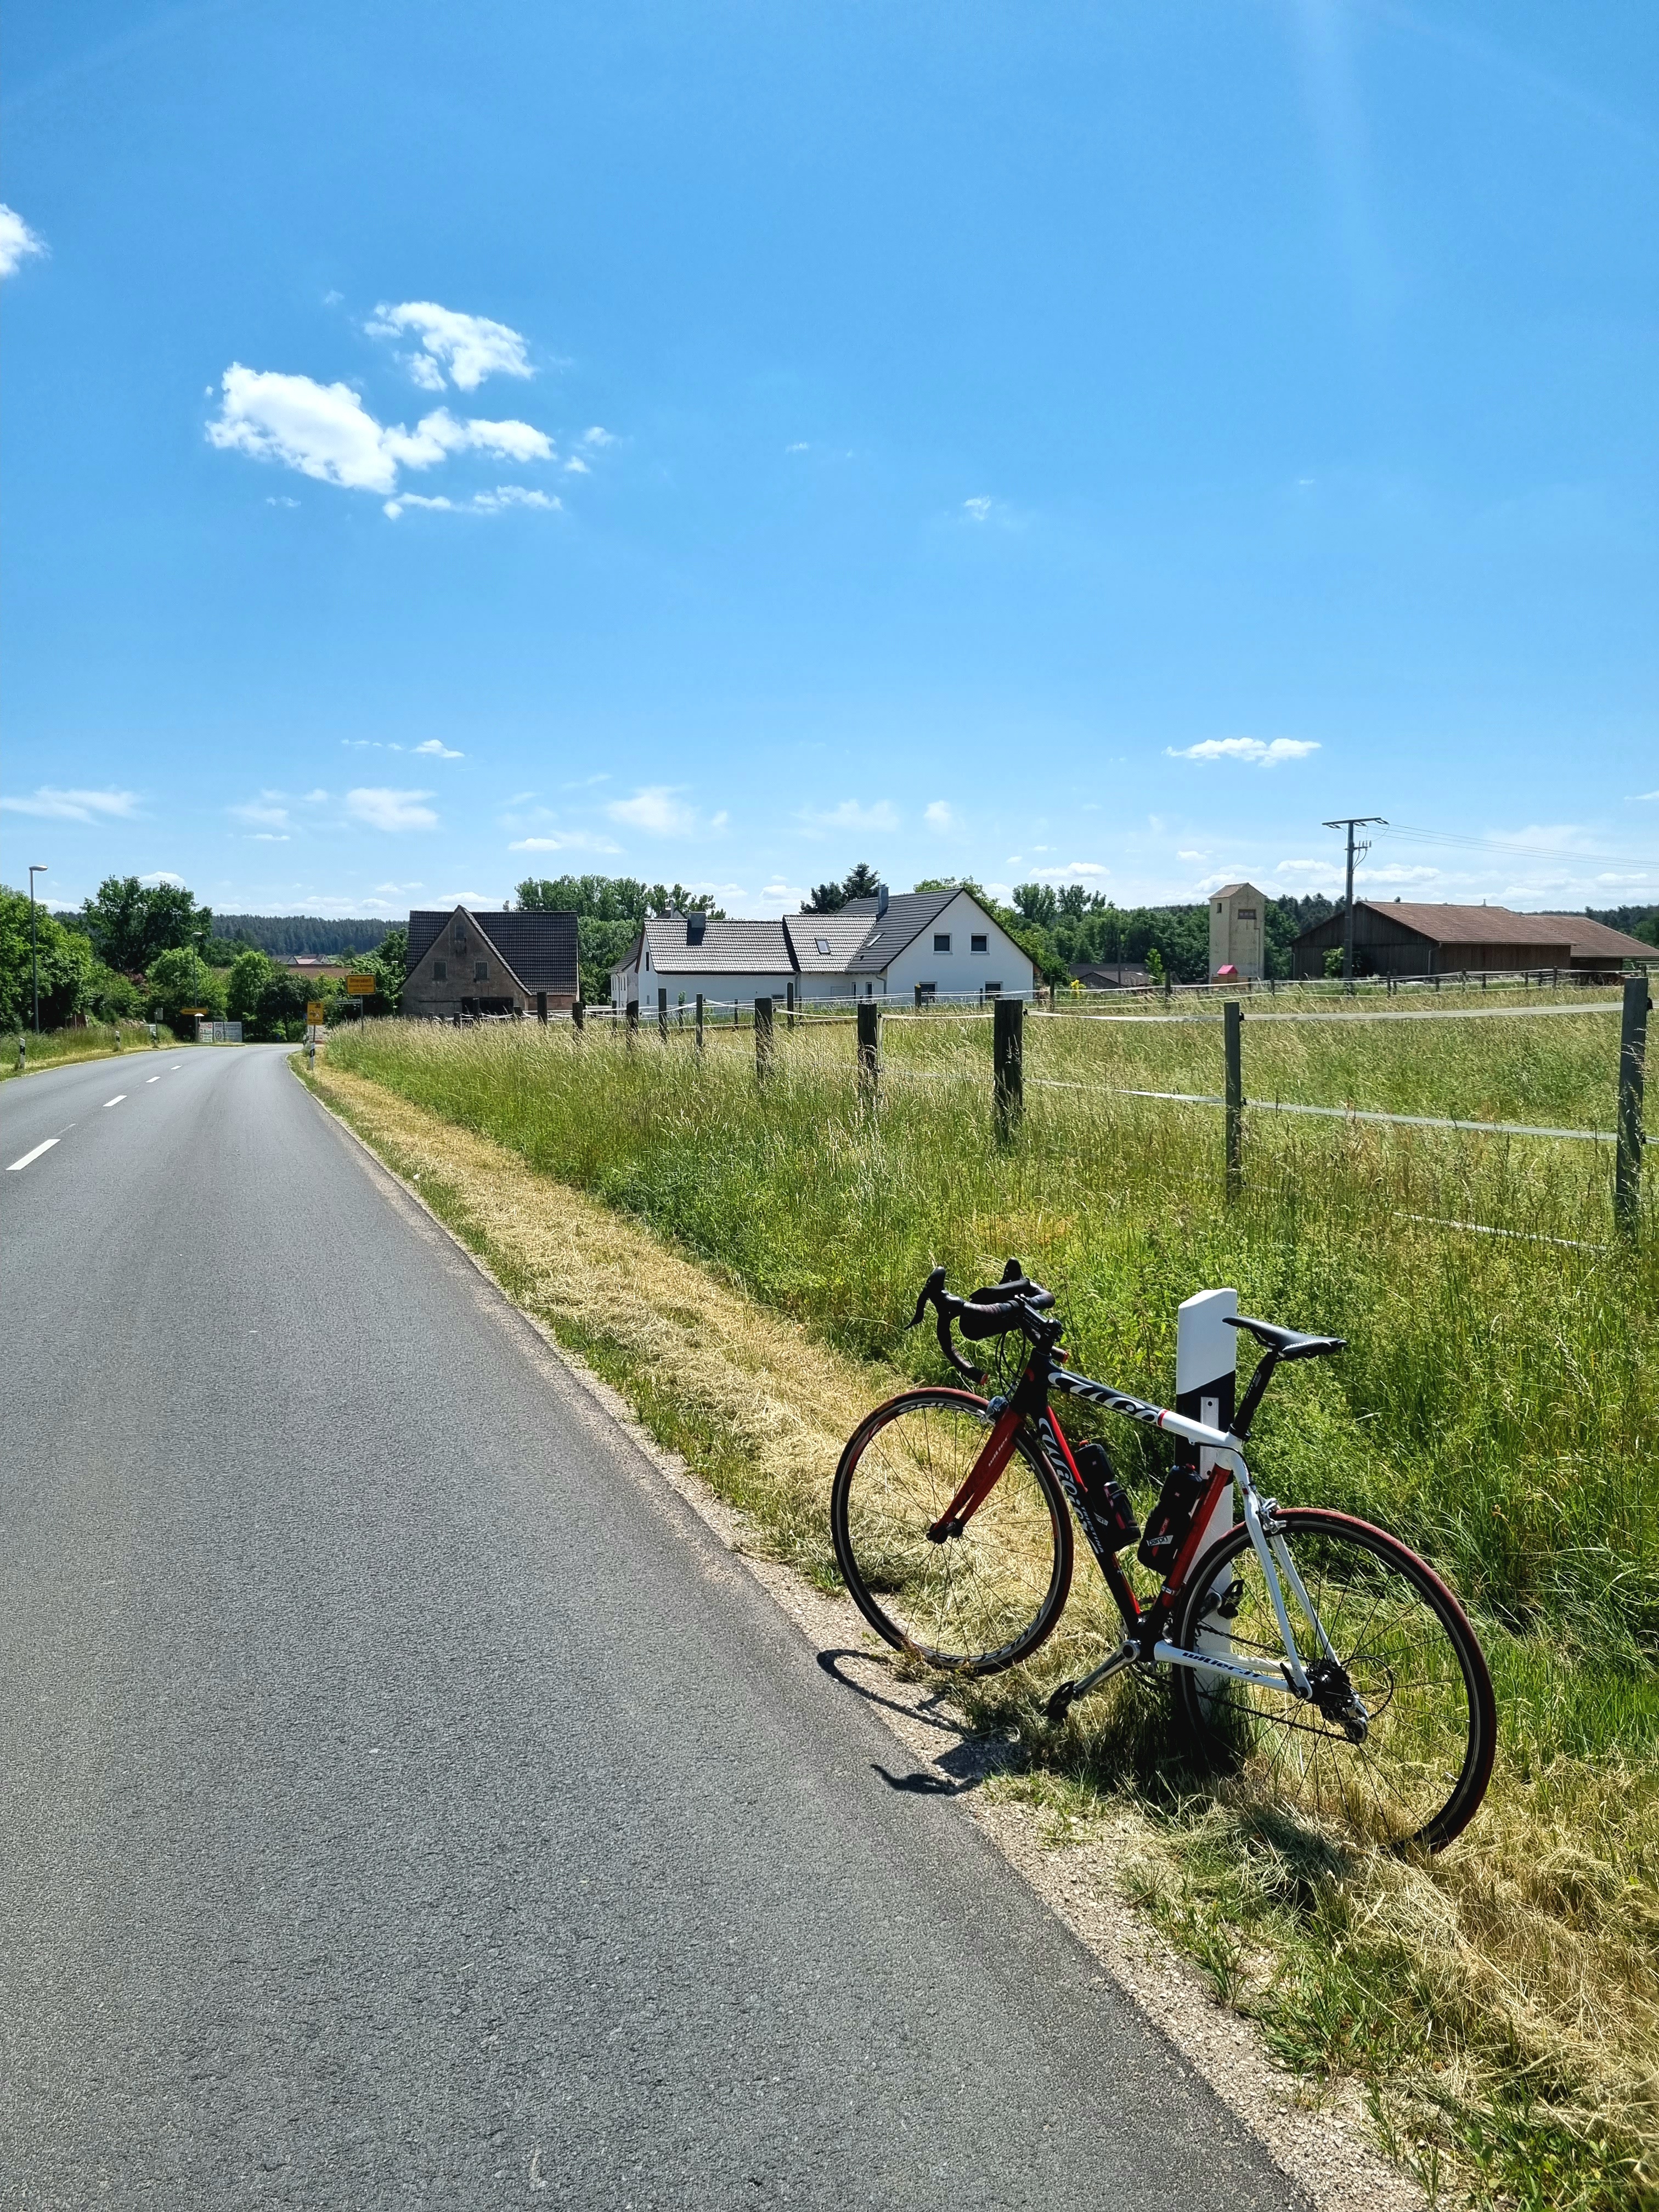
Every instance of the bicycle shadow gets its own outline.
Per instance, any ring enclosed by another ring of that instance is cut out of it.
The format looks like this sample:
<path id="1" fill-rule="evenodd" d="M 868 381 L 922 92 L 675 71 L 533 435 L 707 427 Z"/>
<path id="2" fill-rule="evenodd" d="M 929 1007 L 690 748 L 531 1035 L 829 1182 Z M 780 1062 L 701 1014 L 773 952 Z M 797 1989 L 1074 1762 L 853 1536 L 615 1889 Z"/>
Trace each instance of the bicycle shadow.
<path id="1" fill-rule="evenodd" d="M 878 1761 L 872 1761 L 872 1771 L 894 1791 L 917 1796 L 956 1796 L 966 1794 L 1015 1762 L 1019 1747 L 1012 1734 L 990 1735 L 976 1731 L 949 1709 L 947 1691 L 904 1680 L 884 1657 L 850 1647 L 823 1649 L 817 1654 L 818 1666 L 841 1686 L 910 1724 L 930 1730 L 945 1741 L 938 1753 L 929 1753 L 930 1765 L 905 1772 L 891 1771 Z"/>

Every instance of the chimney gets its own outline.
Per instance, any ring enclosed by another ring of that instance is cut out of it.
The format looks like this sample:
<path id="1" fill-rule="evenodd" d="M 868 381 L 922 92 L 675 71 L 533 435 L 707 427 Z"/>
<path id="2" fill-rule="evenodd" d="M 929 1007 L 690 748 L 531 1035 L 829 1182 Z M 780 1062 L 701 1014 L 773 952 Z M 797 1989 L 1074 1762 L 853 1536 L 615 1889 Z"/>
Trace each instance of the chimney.
<path id="1" fill-rule="evenodd" d="M 887 885 L 884 883 L 878 885 L 876 898 L 876 911 L 878 919 L 884 917 L 889 910 L 889 890 Z"/>
<path id="2" fill-rule="evenodd" d="M 701 945 L 704 940 L 707 916 L 702 910 L 689 914 L 686 917 L 686 941 L 689 946 Z"/>

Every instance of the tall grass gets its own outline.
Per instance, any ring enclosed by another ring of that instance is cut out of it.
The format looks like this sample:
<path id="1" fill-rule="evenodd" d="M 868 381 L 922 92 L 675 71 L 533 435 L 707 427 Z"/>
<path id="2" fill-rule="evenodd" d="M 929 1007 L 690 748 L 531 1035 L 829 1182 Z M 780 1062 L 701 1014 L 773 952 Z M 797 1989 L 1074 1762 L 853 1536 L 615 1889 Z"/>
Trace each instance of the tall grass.
<path id="1" fill-rule="evenodd" d="M 83 1028 L 68 1028 L 40 1033 L 11 1031 L 0 1034 L 0 1079 L 49 1067 L 106 1057 L 119 1051 L 151 1050 L 151 1040 L 144 1023 L 131 1022 L 118 1024 L 90 1023 Z M 163 1042 L 172 1044 L 171 1032 L 162 1031 Z M 20 1058 L 20 1041 L 25 1050 Z"/>
<path id="2" fill-rule="evenodd" d="M 1110 1789 L 1133 1789 L 1179 1840 L 1143 1880 L 1144 1901 L 1297 2067 L 1358 2069 L 1411 2160 L 1445 2159 L 1510 2202 L 1597 2207 L 1645 2203 L 1659 2181 L 1659 1235 L 1650 1187 L 1636 1240 L 1613 1233 L 1611 1146 L 1255 1115 L 1249 1123 L 1243 1192 L 1226 1200 L 1218 1113 L 1124 1097 L 1126 1090 L 1219 1091 L 1220 1024 L 1027 1024 L 1025 1115 L 1006 1139 L 991 1114 L 989 1024 L 945 1013 L 886 1024 L 879 1105 L 860 1099 L 849 1025 L 779 1029 L 771 1077 L 760 1085 L 749 1032 L 624 1038 L 532 1025 L 453 1031 L 385 1022 L 330 1043 L 329 1058 L 638 1218 L 737 1287 L 844 1350 L 931 1376 L 939 1366 L 930 1332 L 905 1333 L 919 1283 L 935 1263 L 967 1289 L 1018 1256 L 1058 1293 L 1073 1364 L 1165 1401 L 1173 1387 L 1176 1307 L 1196 1287 L 1235 1284 L 1245 1310 L 1346 1336 L 1345 1357 L 1283 1373 L 1267 1398 L 1251 1457 L 1260 1480 L 1285 1502 L 1344 1505 L 1398 1531 L 1446 1571 L 1479 1619 L 1500 1696 L 1500 1767 L 1488 1808 L 1449 1860 L 1413 1872 L 1329 1857 L 1257 1817 L 1195 1800 L 1137 1685 L 1045 1729 L 1042 1672 L 981 1686 L 980 1716 L 1032 1747 L 1024 1787 L 1065 1820 Z M 1617 1018 L 1589 1011 L 1531 1022 L 1246 1025 L 1246 1091 L 1392 1110 L 1606 1128 L 1617 1055 Z M 1159 1473 L 1157 1439 L 1102 1417 L 1121 1468 L 1149 1481 Z"/>
<path id="3" fill-rule="evenodd" d="M 1093 1372 L 1162 1399 L 1171 1390 L 1176 1306 L 1197 1286 L 1236 1284 L 1245 1310 L 1347 1337 L 1344 1358 L 1279 1379 L 1258 1427 L 1255 1459 L 1281 1497 L 1358 1510 L 1424 1548 L 1489 1619 L 1595 1661 L 1596 1692 L 1564 1695 L 1560 1669 L 1517 1687 L 1541 1751 L 1655 1723 L 1648 1688 L 1659 1638 L 1659 1372 L 1653 1358 L 1659 1271 L 1652 1234 L 1627 1248 L 1611 1230 L 1609 1146 L 1255 1117 L 1242 1200 L 1225 1203 L 1216 1114 L 1118 1096 L 1121 1088 L 1216 1088 L 1218 1030 L 1028 1024 L 1026 1114 L 1012 1141 L 1000 1142 L 990 1112 L 988 1024 L 944 1016 L 887 1025 L 880 1108 L 860 1103 L 846 1027 L 779 1034 L 771 1080 L 758 1086 L 749 1036 L 638 1042 L 535 1026 L 453 1031 L 381 1023 L 330 1046 L 334 1060 L 514 1148 L 537 1167 L 633 1211 L 748 1291 L 844 1347 L 925 1373 L 938 1361 L 929 1339 L 904 1334 L 918 1284 L 935 1263 L 966 1289 L 1018 1255 L 1057 1291 L 1074 1356 Z M 1528 1119 L 1542 1110 L 1585 1127 L 1613 1080 L 1617 1021 L 1588 1012 L 1581 1019 L 1261 1028 L 1249 1037 L 1249 1087 L 1264 1062 L 1295 1096 Z M 1151 1476 L 1159 1446 L 1139 1431 L 1112 1437 L 1121 1458 Z M 1437 1225 L 1449 1221 L 1515 1232 L 1504 1237 Z"/>

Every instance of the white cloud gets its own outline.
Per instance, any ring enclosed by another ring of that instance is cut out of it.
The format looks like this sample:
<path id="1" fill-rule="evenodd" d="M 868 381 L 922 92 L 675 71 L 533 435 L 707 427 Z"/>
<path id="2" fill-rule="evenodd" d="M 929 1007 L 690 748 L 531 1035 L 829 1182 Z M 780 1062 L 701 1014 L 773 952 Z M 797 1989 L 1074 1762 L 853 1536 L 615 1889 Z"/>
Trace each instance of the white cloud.
<path id="1" fill-rule="evenodd" d="M 892 805 L 884 799 L 867 805 L 848 799 L 830 810 L 804 810 L 799 818 L 814 830 L 829 830 L 890 832 L 897 828 L 897 817 Z"/>
<path id="2" fill-rule="evenodd" d="M 993 501 L 989 497 L 981 495 L 967 499 L 963 502 L 963 509 L 975 522 L 982 523 L 988 519 L 992 508 Z"/>
<path id="3" fill-rule="evenodd" d="M 784 450 L 788 455 L 810 451 L 809 441 L 799 441 L 787 445 Z"/>
<path id="4" fill-rule="evenodd" d="M 587 475 L 591 473 L 587 464 L 578 456 L 573 456 L 563 464 L 566 472 L 581 475 Z"/>
<path id="5" fill-rule="evenodd" d="M 1301 759 L 1321 749 L 1319 742 L 1278 738 L 1269 742 L 1250 738 L 1203 740 L 1184 749 L 1165 748 L 1167 757 L 1206 762 L 1229 760 L 1271 768 L 1285 762 Z"/>
<path id="6" fill-rule="evenodd" d="M 265 503 L 273 507 L 287 509 L 297 509 L 300 505 L 298 501 L 288 495 L 267 495 Z"/>
<path id="7" fill-rule="evenodd" d="M 435 827 L 439 818 L 423 802 L 434 795 L 430 792 L 398 790 L 384 787 L 356 787 L 346 793 L 346 811 L 357 821 L 380 830 L 392 832 Z"/>
<path id="8" fill-rule="evenodd" d="M 459 759 L 466 757 L 461 750 L 446 747 L 440 739 L 434 738 L 422 742 L 412 748 L 413 753 L 447 759 Z"/>
<path id="9" fill-rule="evenodd" d="M 514 507 L 562 512 L 562 501 L 556 497 L 526 487 L 508 485 L 478 493 L 469 499 L 453 501 L 444 495 L 427 496 L 405 492 L 386 502 L 384 511 L 390 519 L 397 520 L 407 507 L 444 513 L 497 514 Z"/>
<path id="10" fill-rule="evenodd" d="M 514 852 L 556 852 L 570 850 L 615 854 L 622 849 L 614 842 L 599 833 L 579 830 L 526 837 L 509 843 L 508 850 Z"/>
<path id="11" fill-rule="evenodd" d="M 0 809 L 20 814 L 48 819 L 72 820 L 85 823 L 115 818 L 133 819 L 138 805 L 138 795 L 129 791 L 64 789 L 46 786 L 38 787 L 32 796 L 0 798 Z"/>
<path id="12" fill-rule="evenodd" d="M 44 255 L 47 250 L 44 242 L 18 214 L 8 205 L 0 203 L 0 279 L 13 274 L 25 258 Z"/>
<path id="13" fill-rule="evenodd" d="M 521 421 L 459 420 L 441 407 L 420 420 L 412 432 L 401 425 L 382 426 L 368 412 L 359 395 L 344 383 L 324 385 L 307 376 L 256 371 L 234 362 L 222 376 L 221 413 L 207 425 L 207 438 L 217 448 L 276 462 L 321 482 L 387 495 L 396 489 L 399 468 L 428 469 L 453 453 L 476 450 L 519 462 L 554 458 L 546 434 Z"/>
<path id="14" fill-rule="evenodd" d="M 261 459 L 273 459 L 318 480 L 346 488 L 387 493 L 396 486 L 398 461 L 386 451 L 384 431 L 366 411 L 358 395 L 344 384 L 322 386 L 309 377 L 251 370 L 234 362 L 222 379 L 221 415 L 206 428 L 210 441 L 222 450 L 235 450 Z"/>
<path id="15" fill-rule="evenodd" d="M 151 887 L 165 884 L 178 888 L 185 888 L 186 879 L 179 873 L 164 869 L 143 875 L 138 878 L 142 885 Z"/>
<path id="16" fill-rule="evenodd" d="M 1073 861 L 1061 867 L 1043 868 L 1035 872 L 1039 879 L 1054 882 L 1085 882 L 1103 878 L 1111 872 L 1101 864 L 1080 861 Z"/>
<path id="17" fill-rule="evenodd" d="M 612 820 L 655 836 L 690 835 L 696 828 L 695 811 L 683 802 L 669 787 L 652 787 L 640 790 L 630 799 L 611 802 L 605 810 Z"/>
<path id="18" fill-rule="evenodd" d="M 262 794 L 261 801 L 232 805 L 226 810 L 233 817 L 253 827 L 276 830 L 287 829 L 289 818 L 286 806 L 271 803 L 272 795 Z"/>
<path id="19" fill-rule="evenodd" d="M 617 442 L 616 435 L 601 426 L 594 425 L 590 427 L 582 435 L 581 442 L 588 447 L 602 448 L 609 447 Z"/>
<path id="20" fill-rule="evenodd" d="M 422 352 L 406 359 L 415 380 L 428 389 L 442 389 L 446 373 L 458 389 L 472 391 L 488 376 L 496 373 L 525 379 L 532 376 L 525 337 L 502 323 L 450 310 L 429 301 L 377 307 L 376 319 L 367 325 L 371 334 L 387 337 L 418 332 Z"/>
<path id="21" fill-rule="evenodd" d="M 948 832 L 961 827 L 959 818 L 949 803 L 941 799 L 930 802 L 924 810 L 924 820 L 930 828 L 939 832 Z"/>
<path id="22" fill-rule="evenodd" d="M 1632 803 L 1645 803 L 1659 799 L 1659 788 L 1649 793 L 1633 795 Z"/>
<path id="23" fill-rule="evenodd" d="M 1176 859 L 1184 861 L 1195 862 L 1203 861 L 1207 856 L 1204 852 L 1194 850 L 1177 850 Z"/>
<path id="24" fill-rule="evenodd" d="M 809 895 L 806 886 L 791 886 L 781 879 L 775 879 L 765 886 L 758 896 L 763 902 L 780 906 L 793 911 L 799 908 Z"/>

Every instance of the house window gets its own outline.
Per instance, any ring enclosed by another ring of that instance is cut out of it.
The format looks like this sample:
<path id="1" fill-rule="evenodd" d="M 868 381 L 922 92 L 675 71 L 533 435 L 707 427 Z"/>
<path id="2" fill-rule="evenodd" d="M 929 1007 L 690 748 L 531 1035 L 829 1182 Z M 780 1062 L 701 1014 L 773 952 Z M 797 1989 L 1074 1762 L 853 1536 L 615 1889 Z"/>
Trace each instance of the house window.
<path id="1" fill-rule="evenodd" d="M 815 939 L 816 951 L 820 956 L 830 956 L 831 950 L 830 941 L 824 938 L 819 937 Z"/>
<path id="2" fill-rule="evenodd" d="M 463 933 L 457 929 L 453 940 L 453 949 L 458 954 L 465 954 L 467 949 L 467 941 Z"/>
<path id="3" fill-rule="evenodd" d="M 987 933 L 975 933 L 970 936 L 970 951 L 975 954 L 986 954 L 988 950 L 988 938 Z"/>
<path id="4" fill-rule="evenodd" d="M 474 963 L 474 981 L 483 981 L 488 979 L 489 971 L 487 963 L 479 960 Z"/>
<path id="5" fill-rule="evenodd" d="M 950 933 L 935 933 L 933 938 L 933 949 L 936 953 L 950 953 L 951 942 Z"/>
<path id="6" fill-rule="evenodd" d="M 921 999 L 925 1002 L 932 1000 L 936 997 L 938 988 L 936 981 L 925 981 L 918 984 L 917 988 Z"/>
<path id="7" fill-rule="evenodd" d="M 983 987 L 986 997 L 996 997 L 1000 995 L 1004 988 L 1000 981 L 988 981 Z"/>
<path id="8" fill-rule="evenodd" d="M 447 963 L 443 960 L 434 960 L 433 966 L 433 980 L 437 981 L 447 981 Z"/>
<path id="9" fill-rule="evenodd" d="M 1242 922 L 1255 922 L 1257 919 L 1257 911 L 1254 908 L 1239 908 L 1237 911 L 1237 919 Z"/>

